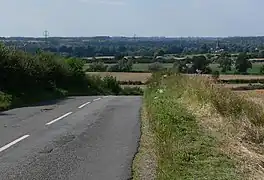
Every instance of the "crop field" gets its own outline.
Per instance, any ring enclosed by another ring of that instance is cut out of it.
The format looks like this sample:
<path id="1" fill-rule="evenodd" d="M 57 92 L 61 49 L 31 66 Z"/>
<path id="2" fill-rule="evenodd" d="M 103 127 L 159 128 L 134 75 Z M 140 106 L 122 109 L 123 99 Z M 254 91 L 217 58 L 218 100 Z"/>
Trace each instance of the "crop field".
<path id="1" fill-rule="evenodd" d="M 253 63 L 252 66 L 252 68 L 247 71 L 249 74 L 258 74 L 260 71 L 261 66 L 264 65 L 264 63 Z M 212 70 L 214 71 L 218 70 L 217 71 L 221 72 L 221 68 L 219 68 L 219 64 L 218 64 L 214 63 L 216 64 L 211 64 L 209 65 Z M 226 74 L 233 74 L 235 73 L 235 69 L 234 68 L 230 71 L 226 72 Z"/>
<path id="2" fill-rule="evenodd" d="M 86 74 L 95 75 L 101 75 L 99 76 L 104 77 L 108 75 L 115 77 L 118 81 L 140 81 L 144 83 L 151 77 L 151 73 L 133 73 L 117 72 L 89 72 Z"/>
<path id="3" fill-rule="evenodd" d="M 148 71 L 148 68 L 151 63 L 136 63 L 138 64 L 133 64 L 133 71 Z M 264 63 L 253 63 L 251 69 L 248 69 L 248 73 L 251 74 L 258 74 L 260 71 L 261 66 L 264 65 Z M 209 66 L 213 71 L 217 71 L 216 70 L 221 72 L 221 68 L 219 68 L 219 64 L 214 63 L 209 65 Z M 171 68 L 173 67 L 173 63 L 162 63 L 163 67 L 166 68 Z M 226 74 L 230 74 L 230 75 L 235 73 L 235 69 L 231 69 L 233 70 L 226 72 Z M 89 63 L 87 63 L 86 65 L 85 63 L 84 69 L 87 69 L 89 67 Z M 105 64 L 109 66 L 115 65 L 113 64 Z"/>
<path id="4" fill-rule="evenodd" d="M 118 81 L 139 81 L 143 82 L 143 83 L 147 81 L 150 76 L 151 78 L 151 73 L 141 73 L 123 72 L 87 72 L 87 74 L 95 75 L 99 75 L 102 77 L 109 75 L 116 77 Z M 260 75 L 220 75 L 219 79 L 222 80 L 231 80 L 235 79 L 244 80 L 264 80 L 264 76 Z M 202 75 L 206 77 L 211 77 L 211 75 Z M 188 76 L 193 76 L 192 74 Z"/>

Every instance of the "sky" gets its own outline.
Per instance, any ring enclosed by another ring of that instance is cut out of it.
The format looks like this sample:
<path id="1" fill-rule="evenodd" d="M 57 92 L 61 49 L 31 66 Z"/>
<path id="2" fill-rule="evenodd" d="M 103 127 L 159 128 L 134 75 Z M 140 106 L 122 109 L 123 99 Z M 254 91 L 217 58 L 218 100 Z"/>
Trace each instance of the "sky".
<path id="1" fill-rule="evenodd" d="M 136 36 L 157 36 L 176 37 L 199 36 L 216 36 L 220 37 L 225 36 L 257 36 L 264 35 L 264 15 L 263 10 L 264 4 L 264 0 L 0 0 L 1 9 L 0 14 L 1 19 L 0 36 L 25 36 L 38 37 L 43 36 L 43 31 L 48 29 L 50 36 L 100 36 L 104 35 L 109 36 L 132 36 L 136 33 Z"/>

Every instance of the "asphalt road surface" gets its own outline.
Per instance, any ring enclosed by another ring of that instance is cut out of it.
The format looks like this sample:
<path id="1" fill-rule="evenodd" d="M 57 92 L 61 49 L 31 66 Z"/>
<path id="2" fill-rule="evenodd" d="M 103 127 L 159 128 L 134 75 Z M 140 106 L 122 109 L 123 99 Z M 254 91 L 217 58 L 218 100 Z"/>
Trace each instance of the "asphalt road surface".
<path id="1" fill-rule="evenodd" d="M 140 134 L 140 117 L 141 97 L 134 96 L 128 97 L 104 96 L 106 97 L 72 97 L 62 101 L 45 103 L 37 106 L 20 108 L 0 113 L 0 179 L 3 180 L 126 180 L 131 178 L 131 167 L 134 156 L 137 151 Z"/>

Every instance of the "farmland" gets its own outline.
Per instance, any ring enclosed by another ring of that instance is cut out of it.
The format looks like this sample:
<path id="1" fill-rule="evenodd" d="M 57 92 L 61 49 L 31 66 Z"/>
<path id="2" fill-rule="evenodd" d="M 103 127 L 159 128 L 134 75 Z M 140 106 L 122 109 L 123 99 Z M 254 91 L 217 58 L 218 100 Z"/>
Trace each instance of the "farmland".
<path id="1" fill-rule="evenodd" d="M 135 63 L 137 64 L 133 64 L 132 72 L 133 71 L 140 71 L 144 72 L 145 71 L 149 71 L 149 65 L 151 65 L 151 63 Z M 248 69 L 248 74 L 256 75 L 259 74 L 261 66 L 264 65 L 264 63 L 252 63 L 252 68 Z M 221 68 L 219 68 L 219 64 L 215 63 L 213 63 L 208 66 L 213 70 L 211 71 L 221 71 Z M 173 63 L 162 63 L 163 68 L 169 69 L 173 67 Z M 231 75 L 235 73 L 235 69 L 233 67 L 231 71 L 228 71 L 224 74 L 231 74 Z M 88 68 L 90 64 L 88 63 L 86 63 L 84 67 L 84 69 L 86 69 Z M 115 64 L 106 64 L 108 63 L 104 64 L 108 66 L 112 66 Z"/>
<path id="2" fill-rule="evenodd" d="M 129 73 L 123 72 L 90 72 L 86 74 L 94 75 L 98 75 L 102 77 L 102 78 L 106 76 L 110 76 L 109 75 L 114 77 L 119 81 L 142 81 L 140 82 L 145 83 L 148 79 L 149 78 L 151 77 L 151 73 L 131 73 L 127 72 Z"/>
<path id="3" fill-rule="evenodd" d="M 117 78 L 118 81 L 142 81 L 143 83 L 147 81 L 151 76 L 151 73 L 142 73 L 124 72 L 89 72 L 86 74 L 94 75 L 98 75 L 102 77 L 109 75 Z M 264 80 L 264 76 L 258 75 L 220 75 L 219 79 L 222 80 L 231 80 L 235 79 L 244 80 Z M 196 76 L 193 74 L 189 74 L 186 76 Z M 211 77 L 211 75 L 202 75 L 206 77 Z"/>

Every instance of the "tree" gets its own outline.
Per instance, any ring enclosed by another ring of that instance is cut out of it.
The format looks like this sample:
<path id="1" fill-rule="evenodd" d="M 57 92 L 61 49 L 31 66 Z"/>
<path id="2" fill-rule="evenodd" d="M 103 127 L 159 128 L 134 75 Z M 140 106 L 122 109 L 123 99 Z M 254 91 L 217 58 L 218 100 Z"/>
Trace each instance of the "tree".
<path id="1" fill-rule="evenodd" d="M 237 58 L 235 62 L 235 64 L 237 72 L 242 73 L 246 73 L 249 68 L 252 68 L 252 65 L 250 61 L 249 61 L 246 53 L 240 53 Z"/>
<path id="2" fill-rule="evenodd" d="M 231 56 L 227 53 L 222 53 L 218 60 L 219 64 L 220 64 L 220 68 L 222 68 L 221 72 L 222 70 L 222 72 L 231 71 L 232 67 L 232 61 Z"/>
<path id="3" fill-rule="evenodd" d="M 195 70 L 200 70 L 204 73 L 206 70 L 207 72 L 207 66 L 208 66 L 210 62 L 206 57 L 202 55 L 203 56 L 194 56 L 192 59 L 192 70 L 193 72 L 191 73 L 195 73 L 197 71 Z"/>
<path id="4" fill-rule="evenodd" d="M 181 73 L 186 73 L 188 69 L 187 64 L 187 62 L 185 61 L 178 61 L 174 63 L 172 68 L 173 68 L 174 71 Z"/>
<path id="5" fill-rule="evenodd" d="M 260 69 L 260 74 L 264 75 L 264 65 L 262 65 Z"/>
<path id="6" fill-rule="evenodd" d="M 87 71 L 94 72 L 105 72 L 107 69 L 109 67 L 102 62 L 100 61 L 98 62 L 93 62 L 93 63 L 89 65 L 89 67 Z"/>
<path id="7" fill-rule="evenodd" d="M 159 56 L 164 56 L 165 52 L 163 49 L 161 49 L 157 50 L 154 54 L 154 58 L 155 58 Z"/>
<path id="8" fill-rule="evenodd" d="M 163 69 L 163 65 L 159 62 L 157 62 L 150 64 L 148 67 L 149 71 L 161 71 Z"/>
<path id="9" fill-rule="evenodd" d="M 220 72 L 218 71 L 213 71 L 212 74 L 213 81 L 214 79 L 215 81 L 219 79 L 220 75 Z"/>
<path id="10" fill-rule="evenodd" d="M 123 54 L 118 53 L 116 54 L 115 55 L 114 59 L 117 60 L 121 60 L 125 57 L 124 56 Z"/>
<path id="11" fill-rule="evenodd" d="M 108 71 L 113 72 L 128 72 L 132 70 L 133 66 L 133 60 L 124 58 L 120 60 L 119 60 L 117 64 L 112 66 L 108 69 Z"/>
<path id="12" fill-rule="evenodd" d="M 260 58 L 264 58 L 264 50 L 260 50 L 262 51 L 259 51 L 258 57 Z"/>

